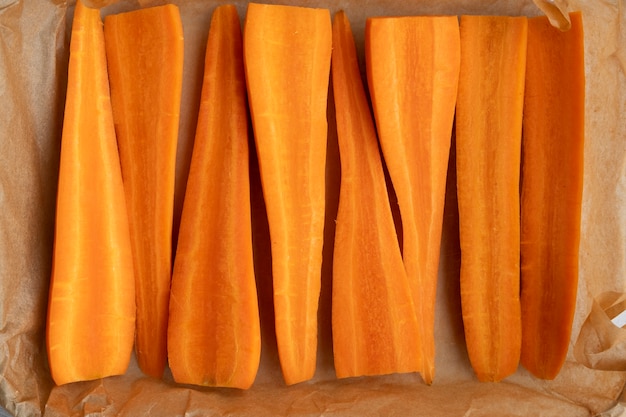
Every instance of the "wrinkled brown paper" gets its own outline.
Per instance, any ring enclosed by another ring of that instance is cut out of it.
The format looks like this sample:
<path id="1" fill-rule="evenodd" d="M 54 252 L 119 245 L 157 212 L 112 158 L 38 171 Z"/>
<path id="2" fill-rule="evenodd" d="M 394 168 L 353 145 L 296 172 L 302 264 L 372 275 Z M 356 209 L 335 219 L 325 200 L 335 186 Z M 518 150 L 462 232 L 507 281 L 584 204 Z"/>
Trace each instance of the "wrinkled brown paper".
<path id="1" fill-rule="evenodd" d="M 365 17 L 377 15 L 460 14 L 548 15 L 555 27 L 568 28 L 567 11 L 582 10 L 585 28 L 587 89 L 584 197 L 578 305 L 568 360 L 555 381 L 538 381 L 523 369 L 499 384 L 477 383 L 473 375 L 464 346 L 458 283 L 459 256 L 454 171 L 450 171 L 436 317 L 437 373 L 433 386 L 425 386 L 417 374 L 336 380 L 331 362 L 329 244 L 325 250 L 323 287 L 320 302 L 320 331 L 318 367 L 314 380 L 286 388 L 282 380 L 273 337 L 268 245 L 257 168 L 252 166 L 257 272 L 263 327 L 263 350 L 259 374 L 253 387 L 247 391 L 190 387 L 175 384 L 168 372 L 162 381 L 143 376 L 133 360 L 125 376 L 55 387 L 49 374 L 45 352 L 45 319 L 51 259 L 55 194 L 73 0 L 0 0 L 0 404 L 18 416 L 117 415 L 127 416 L 226 415 L 280 416 L 285 415 L 529 416 L 625 416 L 623 389 L 626 382 L 626 330 L 615 327 L 610 320 L 623 309 L 626 290 L 626 156 L 624 115 L 626 111 L 626 21 L 619 0 L 594 1 L 572 0 L 429 1 L 425 0 L 314 1 L 293 0 L 291 4 L 347 10 L 361 52 Z M 185 32 L 185 74 L 178 160 L 177 211 L 180 207 L 194 134 L 205 46 L 211 14 L 218 0 L 172 1 L 180 6 Z M 326 241 L 332 244 L 332 227 L 337 201 L 338 156 L 331 111 L 328 160 L 329 200 Z M 89 4 L 103 6 L 102 15 L 166 3 L 162 0 L 92 0 Z M 235 0 L 242 18 L 247 3 Z"/>

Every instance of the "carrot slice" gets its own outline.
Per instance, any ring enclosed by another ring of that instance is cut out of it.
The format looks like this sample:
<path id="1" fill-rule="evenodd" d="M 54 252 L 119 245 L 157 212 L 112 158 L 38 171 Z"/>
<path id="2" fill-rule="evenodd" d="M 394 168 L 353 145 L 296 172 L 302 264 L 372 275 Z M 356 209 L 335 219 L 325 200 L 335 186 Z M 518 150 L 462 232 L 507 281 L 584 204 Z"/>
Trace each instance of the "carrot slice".
<path id="1" fill-rule="evenodd" d="M 324 9 L 249 3 L 244 30 L 244 59 L 250 107 L 271 239 L 276 336 L 280 362 L 286 384 L 293 384 L 312 378 L 316 366 L 318 298 L 320 294 L 322 253 L 325 207 L 325 167 L 327 132 L 326 114 L 331 52 L 331 28 L 329 11 Z"/>
<path id="2" fill-rule="evenodd" d="M 457 177 L 461 255 L 461 294 L 462 310 L 468 354 L 475 373 L 480 381 L 498 381 L 515 372 L 519 362 L 521 340 L 520 291 L 520 205 L 519 190 L 522 116 L 527 36 L 527 17 L 462 16 L 460 22 L 461 48 L 461 61 L 456 120 Z"/>
<path id="3" fill-rule="evenodd" d="M 576 303 L 583 177 L 584 111 L 585 85 L 582 18 L 580 13 L 571 13 L 571 29 L 565 32 L 553 28 L 546 17 L 529 18 L 528 37 L 528 49 L 523 126 L 523 152 L 521 206 L 521 276 L 522 340 L 521 363 L 538 378 L 555 379 L 561 368 L 567 355 Z"/>
<path id="4" fill-rule="evenodd" d="M 374 112 L 384 156 L 398 201 L 402 221 L 403 257 L 419 322 L 418 332 L 419 344 L 416 353 L 425 383 L 432 383 L 435 371 L 435 349 L 434 332 L 435 306 L 447 171 L 458 84 L 460 53 L 459 28 L 457 16 L 412 16 L 414 17 L 369 18 L 366 24 L 366 65 Z"/>
<path id="5" fill-rule="evenodd" d="M 47 342 L 48 358 L 53 379 L 57 385 L 121 374 L 126 371 L 132 351 L 135 321 L 134 286 L 133 266 L 123 185 L 111 109 L 102 24 L 99 10 L 86 8 L 80 0 L 76 4 L 72 26 L 67 91 L 61 146 L 52 273 L 47 320 Z"/>
<path id="6" fill-rule="evenodd" d="M 172 263 L 172 233 L 175 166 L 178 132 L 179 111 L 182 86 L 183 44 L 182 25 L 178 8 L 173 5 L 166 5 L 106 16 L 104 27 L 113 109 L 130 220 L 131 238 L 135 266 L 137 317 L 136 352 L 139 365 L 143 372 L 154 377 L 161 377 L 166 363 L 167 324 Z"/>
<path id="7" fill-rule="evenodd" d="M 334 245 L 332 303 L 333 348 L 336 374 L 339 378 L 405 372 L 416 372 L 420 369 L 416 354 L 418 347 L 418 324 L 393 220 L 375 128 L 360 73 L 354 39 L 346 13 L 340 12 L 334 16 L 333 28 L 332 76 L 341 169 L 341 184 Z"/>
<path id="8" fill-rule="evenodd" d="M 248 389 L 254 381 L 260 360 L 260 324 L 253 261 L 248 146 L 248 115 L 240 22 L 235 5 L 225 5 L 216 7 L 212 17 L 206 51 L 204 77 L 197 129 L 182 214 L 171 289 L 168 337 L 168 358 L 174 379 L 180 383 Z"/>

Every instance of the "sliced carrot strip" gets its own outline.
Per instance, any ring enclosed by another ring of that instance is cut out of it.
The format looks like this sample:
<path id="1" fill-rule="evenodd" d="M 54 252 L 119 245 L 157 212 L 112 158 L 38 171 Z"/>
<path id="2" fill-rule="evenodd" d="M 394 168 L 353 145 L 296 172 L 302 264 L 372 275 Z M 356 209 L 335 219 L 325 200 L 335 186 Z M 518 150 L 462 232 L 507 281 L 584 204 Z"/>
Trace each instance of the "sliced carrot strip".
<path id="1" fill-rule="evenodd" d="M 333 30 L 332 74 L 341 169 L 341 183 L 333 259 L 332 318 L 334 363 L 338 378 L 366 375 L 374 375 L 418 371 L 418 322 L 412 300 L 410 286 L 404 267 L 388 197 L 387 188 L 374 124 L 361 78 L 353 35 L 347 16 L 342 11 L 334 16 Z"/>
<path id="2" fill-rule="evenodd" d="M 207 42 L 204 77 L 197 129 L 182 215 L 172 281 L 168 338 L 169 363 L 174 379 L 180 383 L 248 389 L 254 381 L 259 364 L 261 347 L 258 305 L 253 263 L 248 145 L 248 115 L 240 22 L 235 5 L 223 5 L 214 10 Z"/>
<path id="3" fill-rule="evenodd" d="M 576 303 L 578 275 L 578 259 L 583 181 L 584 113 L 585 86 L 583 32 L 582 17 L 580 13 L 571 13 L 571 29 L 563 32 L 553 27 L 546 17 L 529 18 L 526 81 L 523 126 L 523 153 L 521 207 L 521 272 L 522 342 L 521 363 L 538 378 L 554 379 L 560 371 L 567 355 Z"/>
<path id="4" fill-rule="evenodd" d="M 124 192 L 111 108 L 102 23 L 99 10 L 86 8 L 80 0 L 76 4 L 72 26 L 67 91 L 61 146 L 52 273 L 48 307 L 47 336 L 48 358 L 53 379 L 59 385 L 79 381 L 96 379 L 125 373 L 132 353 L 135 323 L 134 280 L 131 248 Z"/>
<path id="5" fill-rule="evenodd" d="M 144 373 L 158 378 L 162 376 L 166 362 L 167 328 L 172 261 L 172 233 L 175 166 L 181 93 L 182 89 L 183 41 L 182 25 L 178 8 L 173 5 L 166 5 L 106 16 L 104 27 L 111 86 L 111 95 L 129 215 L 136 281 L 137 306 L 136 352 L 139 365 Z"/>
<path id="6" fill-rule="evenodd" d="M 520 293 L 520 207 L 519 190 L 522 116 L 527 37 L 527 19 L 522 17 L 479 16 L 462 16 L 460 23 L 461 45 L 461 64 L 456 119 L 457 178 L 461 256 L 461 299 L 466 341 L 470 360 L 479 381 L 498 381 L 515 372 L 518 366 L 521 342 Z"/>
<path id="7" fill-rule="evenodd" d="M 419 322 L 418 335 L 420 342 L 416 351 L 422 375 L 428 385 L 433 381 L 435 370 L 435 343 L 434 338 L 435 306 L 447 171 L 458 84 L 460 53 L 459 28 L 457 16 L 420 16 L 416 17 L 385 17 L 368 19 L 366 26 L 366 65 L 374 112 L 384 156 L 399 204 L 402 224 L 403 257 Z"/>
<path id="8" fill-rule="evenodd" d="M 327 132 L 326 114 L 331 52 L 331 27 L 329 11 L 322 9 L 249 3 L 244 30 L 244 58 L 250 107 L 271 239 L 276 334 L 280 362 L 285 382 L 290 385 L 313 377 L 316 366 L 318 301 L 320 294 L 322 253 L 325 207 L 325 167 Z"/>

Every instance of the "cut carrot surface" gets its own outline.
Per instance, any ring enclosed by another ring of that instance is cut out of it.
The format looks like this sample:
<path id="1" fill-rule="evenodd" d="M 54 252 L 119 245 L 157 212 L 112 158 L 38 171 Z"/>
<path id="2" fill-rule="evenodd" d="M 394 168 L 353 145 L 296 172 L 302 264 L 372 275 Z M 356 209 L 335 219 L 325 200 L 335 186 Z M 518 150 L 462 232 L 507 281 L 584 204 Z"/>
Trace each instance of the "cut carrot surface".
<path id="1" fill-rule="evenodd" d="M 76 0 L 71 30 L 67 86 L 60 150 L 54 236 L 46 324 L 46 349 L 52 380 L 58 385 L 125 374 L 134 351 L 139 369 L 147 376 L 181 384 L 244 390 L 282 377 L 286 386 L 334 376 L 344 378 L 396 374 L 431 385 L 435 378 L 436 339 L 462 346 L 455 360 L 469 362 L 478 382 L 499 382 L 523 367 L 537 379 L 555 380 L 568 358 L 578 295 L 585 137 L 585 55 L 582 13 L 569 13 L 570 29 L 557 30 L 546 16 L 371 16 L 363 22 L 362 44 L 357 43 L 346 13 L 339 10 L 331 21 L 330 9 L 248 2 L 243 26 L 235 4 L 215 5 L 209 28 L 189 35 L 205 35 L 206 48 L 186 55 L 203 82 L 183 94 L 184 28 L 178 6 L 167 4 L 101 16 L 101 11 Z M 181 104 L 198 108 L 197 125 L 181 119 Z M 188 125 L 197 128 L 188 149 L 183 139 Z M 436 314 L 453 321 L 435 329 Z"/>
<path id="2" fill-rule="evenodd" d="M 300 7 L 249 3 L 244 30 L 244 55 L 249 101 L 264 197 L 266 203 L 271 243 L 276 335 L 279 356 L 285 382 L 291 384 L 307 380 L 313 376 L 316 366 L 318 301 L 320 294 L 325 205 L 325 168 L 327 133 L 326 113 L 331 51 L 331 26 L 329 10 Z"/>
<path id="3" fill-rule="evenodd" d="M 520 204 L 519 192 L 522 114 L 527 40 L 527 17 L 462 16 L 460 22 L 461 48 L 461 64 L 456 114 L 457 181 L 461 254 L 461 302 L 466 341 L 470 361 L 479 381 L 498 381 L 515 372 L 518 366 L 521 346 L 520 289 Z"/>
<path id="4" fill-rule="evenodd" d="M 435 305 L 446 181 L 459 74 L 460 49 L 458 20 L 456 16 L 387 17 L 368 19 L 366 25 L 366 65 L 374 112 L 384 156 L 399 204 L 402 226 L 402 253 L 419 322 L 418 332 L 419 344 L 416 353 L 423 378 L 429 384 L 433 381 L 435 370 L 435 343 L 434 339 Z"/>
<path id="5" fill-rule="evenodd" d="M 166 363 L 166 349 L 169 297 L 172 263 L 172 233 L 175 168 L 182 83 L 183 45 L 182 25 L 178 8 L 172 4 L 106 16 L 104 27 L 114 117 L 127 201 L 136 279 L 137 308 L 136 352 L 139 365 L 143 372 L 154 377 L 161 377 Z"/>
<path id="6" fill-rule="evenodd" d="M 68 82 L 61 147 L 52 273 L 48 310 L 47 333 L 48 358 L 53 379 L 57 385 L 84 380 L 90 380 L 125 373 L 132 353 L 135 323 L 134 279 L 130 239 L 122 179 L 111 109 L 102 24 L 99 10 L 86 8 L 80 0 L 76 4 L 71 34 Z"/>
<path id="7" fill-rule="evenodd" d="M 546 17 L 530 18 L 528 26 L 528 47 L 523 126 L 523 155 L 521 201 L 521 272 L 522 342 L 521 363 L 538 378 L 555 379 L 567 356 L 576 302 L 583 176 L 584 118 L 585 79 L 582 17 L 580 13 L 571 13 L 571 29 L 563 32 L 553 27 Z"/>
<path id="8" fill-rule="evenodd" d="M 334 16 L 333 27 L 332 78 L 336 113 L 338 139 L 341 164 L 341 184 L 334 245 L 332 311 L 334 363 L 337 377 L 347 377 L 419 371 L 416 353 L 418 348 L 418 323 L 412 300 L 409 282 L 404 267 L 391 211 L 375 127 L 360 74 L 356 49 L 350 24 L 344 12 L 339 12 Z"/>
<path id="9" fill-rule="evenodd" d="M 225 5 L 216 8 L 213 14 L 207 44 L 202 95 L 195 141 L 182 215 L 172 281 L 168 338 L 168 358 L 174 379 L 180 383 L 248 389 L 254 381 L 260 360 L 260 337 L 259 316 L 253 263 L 248 143 L 248 115 L 240 22 L 235 6 Z"/>

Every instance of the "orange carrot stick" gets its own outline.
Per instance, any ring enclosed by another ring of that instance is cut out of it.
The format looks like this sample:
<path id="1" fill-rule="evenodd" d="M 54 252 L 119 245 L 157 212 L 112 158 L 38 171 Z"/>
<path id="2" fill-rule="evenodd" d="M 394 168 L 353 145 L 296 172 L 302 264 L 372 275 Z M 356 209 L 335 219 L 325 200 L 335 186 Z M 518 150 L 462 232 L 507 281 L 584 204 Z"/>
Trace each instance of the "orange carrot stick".
<path id="1" fill-rule="evenodd" d="M 52 273 L 48 308 L 47 335 L 48 358 L 53 379 L 58 385 L 122 374 L 126 371 L 132 351 L 135 324 L 134 280 L 128 221 L 121 172 L 111 109 L 102 24 L 99 10 L 86 8 L 80 0 L 76 4 L 72 26 L 66 102 L 61 146 Z"/>
<path id="2" fill-rule="evenodd" d="M 244 58 L 250 107 L 271 239 L 276 334 L 279 356 L 285 382 L 290 385 L 313 377 L 316 366 L 318 301 L 320 294 L 322 253 L 325 207 L 325 167 L 327 132 L 326 114 L 331 52 L 331 24 L 328 10 L 290 6 L 270 5 L 249 3 L 244 30 Z"/>
<path id="3" fill-rule="evenodd" d="M 426 383 L 431 384 L 435 371 L 435 343 L 434 338 L 435 306 L 447 171 L 459 73 L 460 48 L 458 20 L 456 16 L 421 16 L 413 17 L 372 18 L 366 21 L 366 62 L 373 107 L 384 156 L 399 204 L 402 223 L 403 257 L 418 318 L 418 348 L 415 353 L 420 364 L 420 371 Z"/>
<path id="4" fill-rule="evenodd" d="M 248 147 L 248 115 L 240 22 L 235 5 L 217 6 L 213 13 L 206 50 L 204 77 L 197 129 L 182 215 L 171 288 L 168 337 L 169 363 L 175 380 L 180 383 L 248 389 L 254 381 L 260 360 L 260 325 L 253 262 Z"/>
<path id="5" fill-rule="evenodd" d="M 111 95 L 128 208 L 136 279 L 137 307 L 136 354 L 141 369 L 147 374 L 158 378 L 162 376 L 166 362 L 167 328 L 172 261 L 172 232 L 175 166 L 178 132 L 179 110 L 182 86 L 183 43 L 182 24 L 177 6 L 166 5 L 106 16 L 104 28 L 111 87 Z"/>
<path id="6" fill-rule="evenodd" d="M 584 113 L 585 84 L 582 17 L 580 13 L 571 13 L 571 29 L 565 32 L 553 28 L 546 17 L 529 18 L 527 63 L 523 126 L 523 155 L 521 205 L 521 273 L 522 342 L 521 363 L 538 378 L 554 379 L 560 371 L 567 355 L 576 303 L 583 177 Z"/>
<path id="7" fill-rule="evenodd" d="M 374 124 L 361 78 L 352 31 L 345 12 L 335 14 L 333 26 L 332 74 L 341 167 L 341 183 L 333 259 L 332 318 L 334 363 L 338 378 L 404 372 L 417 372 L 420 368 L 416 353 L 418 349 L 418 322 L 412 300 L 409 282 L 404 267 L 388 198 L 387 188 Z"/>
<path id="8" fill-rule="evenodd" d="M 462 16 L 460 23 L 461 45 L 461 64 L 456 119 L 457 177 L 461 255 L 461 299 L 466 341 L 470 360 L 479 381 L 498 381 L 515 372 L 518 367 L 521 343 L 520 292 L 520 232 L 519 191 L 522 115 L 526 53 L 527 21 L 526 17 Z"/>

